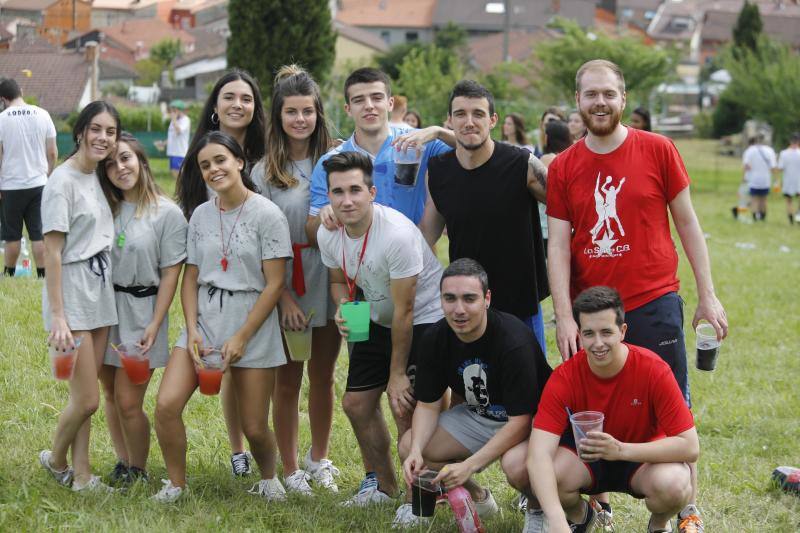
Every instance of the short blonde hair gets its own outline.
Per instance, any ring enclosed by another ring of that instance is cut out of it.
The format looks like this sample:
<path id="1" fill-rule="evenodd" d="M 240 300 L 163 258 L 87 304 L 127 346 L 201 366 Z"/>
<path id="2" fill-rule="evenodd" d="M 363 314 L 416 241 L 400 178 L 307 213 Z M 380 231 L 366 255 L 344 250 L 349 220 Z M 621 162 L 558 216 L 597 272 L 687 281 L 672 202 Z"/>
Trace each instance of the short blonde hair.
<path id="1" fill-rule="evenodd" d="M 585 62 L 577 71 L 575 80 L 576 92 L 580 92 L 580 82 L 585 72 L 592 70 L 608 69 L 618 78 L 621 92 L 625 93 L 625 80 L 621 68 L 611 61 L 603 59 L 596 59 Z"/>

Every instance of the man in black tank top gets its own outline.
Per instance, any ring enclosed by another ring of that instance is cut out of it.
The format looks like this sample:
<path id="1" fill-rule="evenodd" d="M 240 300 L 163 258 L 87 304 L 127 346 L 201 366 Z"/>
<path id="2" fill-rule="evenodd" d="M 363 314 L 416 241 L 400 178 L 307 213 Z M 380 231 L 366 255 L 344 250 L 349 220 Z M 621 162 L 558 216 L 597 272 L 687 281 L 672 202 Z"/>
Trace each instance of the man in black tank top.
<path id="1" fill-rule="evenodd" d="M 450 261 L 465 257 L 471 258 L 483 265 L 489 276 L 493 308 L 515 315 L 531 327 L 544 352 L 544 334 L 539 302 L 549 295 L 543 243 L 536 200 L 544 202 L 547 171 L 538 159 L 526 150 L 503 143 L 495 143 L 489 136 L 497 121 L 492 94 L 488 90 L 472 80 L 461 80 L 450 95 L 449 119 L 457 140 L 456 150 L 431 159 L 428 168 L 428 182 L 429 194 L 420 228 L 429 245 L 433 246 L 447 225 Z"/>

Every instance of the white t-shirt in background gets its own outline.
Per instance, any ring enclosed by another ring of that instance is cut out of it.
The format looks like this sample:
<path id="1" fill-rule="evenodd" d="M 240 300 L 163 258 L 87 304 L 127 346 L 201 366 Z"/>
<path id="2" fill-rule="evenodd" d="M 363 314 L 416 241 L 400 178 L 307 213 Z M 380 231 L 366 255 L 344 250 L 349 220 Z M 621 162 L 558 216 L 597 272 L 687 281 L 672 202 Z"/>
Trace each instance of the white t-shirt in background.
<path id="1" fill-rule="evenodd" d="M 184 115 L 171 122 L 168 128 L 166 155 L 174 157 L 185 157 L 187 152 L 190 138 L 190 129 L 191 121 L 187 115 Z M 179 134 L 175 126 L 176 126 L 181 130 Z"/>
<path id="2" fill-rule="evenodd" d="M 342 269 L 343 245 L 347 276 L 356 276 L 356 284 L 363 290 L 365 299 L 371 304 L 371 321 L 391 329 L 394 308 L 390 288 L 391 280 L 418 276 L 415 296 L 413 325 L 432 323 L 442 319 L 439 284 L 443 268 L 416 226 L 399 211 L 374 203 L 373 217 L 361 268 L 358 264 L 365 236 L 354 239 L 349 237 L 343 229 L 331 231 L 320 225 L 317 237 L 323 263 L 329 268 Z"/>
<path id="3" fill-rule="evenodd" d="M 0 190 L 12 190 L 29 189 L 46 185 L 47 180 L 48 166 L 45 141 L 56 137 L 56 130 L 49 113 L 38 106 L 25 104 L 26 105 L 7 107 L 0 115 L 0 142 L 3 148 L 3 156 L 0 168 Z"/>
<path id="4" fill-rule="evenodd" d="M 751 168 L 745 171 L 745 177 L 750 188 L 761 189 L 769 189 L 771 185 L 771 170 L 777 166 L 776 155 L 773 149 L 767 145 L 759 144 L 748 146 L 743 155 L 743 165 L 747 165 Z"/>
<path id="5" fill-rule="evenodd" d="M 794 195 L 800 194 L 800 148 L 788 148 L 781 151 L 778 160 L 777 167 L 783 171 L 782 188 L 783 194 Z"/>

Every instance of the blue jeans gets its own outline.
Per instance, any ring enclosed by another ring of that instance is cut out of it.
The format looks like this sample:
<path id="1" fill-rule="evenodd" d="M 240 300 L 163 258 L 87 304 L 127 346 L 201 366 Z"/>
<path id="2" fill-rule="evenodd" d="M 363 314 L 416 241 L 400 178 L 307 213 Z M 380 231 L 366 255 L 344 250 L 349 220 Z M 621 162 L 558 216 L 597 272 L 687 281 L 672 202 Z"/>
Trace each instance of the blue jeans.
<path id="1" fill-rule="evenodd" d="M 544 327 L 544 323 L 541 304 L 538 304 L 537 314 L 522 319 L 525 324 L 533 331 L 544 355 L 547 356 Z"/>

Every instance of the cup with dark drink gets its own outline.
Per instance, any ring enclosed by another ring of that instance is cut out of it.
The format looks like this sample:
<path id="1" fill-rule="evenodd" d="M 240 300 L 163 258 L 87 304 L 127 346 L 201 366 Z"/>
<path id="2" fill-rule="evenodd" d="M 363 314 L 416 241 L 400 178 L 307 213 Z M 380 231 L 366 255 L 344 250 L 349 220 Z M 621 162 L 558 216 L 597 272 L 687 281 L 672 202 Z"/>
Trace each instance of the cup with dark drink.
<path id="1" fill-rule="evenodd" d="M 438 483 L 433 483 L 433 479 L 439 474 L 436 471 L 424 470 L 414 477 L 411 489 L 412 491 L 412 513 L 416 516 L 425 517 L 429 517 L 433 516 L 435 508 L 437 496 L 441 493 L 441 489 Z"/>
<path id="2" fill-rule="evenodd" d="M 697 349 L 696 368 L 705 371 L 714 371 L 721 344 L 717 337 L 716 329 L 711 324 L 705 323 L 700 323 L 696 329 L 696 345 Z"/>
<path id="3" fill-rule="evenodd" d="M 408 187 L 416 186 L 422 154 L 425 146 L 417 148 L 411 147 L 404 150 L 395 149 L 394 153 L 395 175 L 395 184 Z"/>

